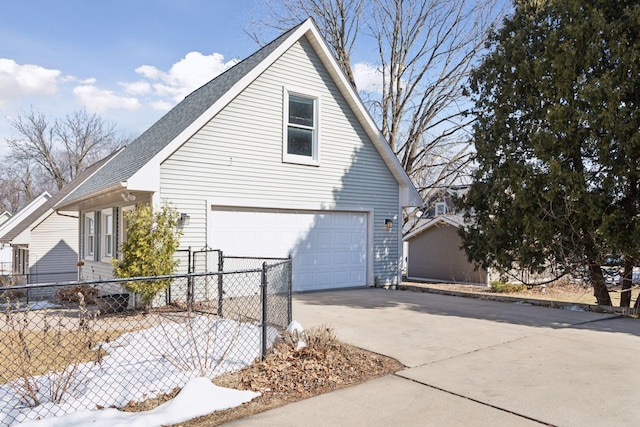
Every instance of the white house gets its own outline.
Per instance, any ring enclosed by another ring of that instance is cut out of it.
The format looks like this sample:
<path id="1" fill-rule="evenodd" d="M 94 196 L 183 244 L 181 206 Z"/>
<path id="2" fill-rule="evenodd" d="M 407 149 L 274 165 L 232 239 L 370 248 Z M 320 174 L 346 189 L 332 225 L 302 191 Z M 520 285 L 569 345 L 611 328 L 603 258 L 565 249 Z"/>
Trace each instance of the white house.
<path id="1" fill-rule="evenodd" d="M 10 274 L 12 269 L 11 254 L 10 250 L 6 252 L 0 243 L 0 275 L 5 274 Z M 5 210 L 4 212 L 0 213 L 0 226 L 7 220 L 12 217 L 11 213 Z"/>
<path id="2" fill-rule="evenodd" d="M 29 209 L 23 216 L 21 211 L 12 218 L 20 215 L 21 221 L 13 221 L 13 225 L 0 237 L 0 243 L 11 250 L 15 261 L 13 272 L 26 275 L 29 283 L 43 283 L 67 281 L 78 279 L 77 269 L 79 237 L 78 232 L 78 213 L 74 211 L 56 211 L 53 207 L 114 156 L 112 155 L 83 170 L 80 174 L 51 197 L 43 198 L 41 203 L 34 209 Z"/>
<path id="3" fill-rule="evenodd" d="M 5 274 L 14 273 L 25 274 L 28 267 L 28 258 L 27 253 L 20 251 L 14 251 L 9 241 L 4 237 L 10 232 L 19 224 L 50 199 L 50 193 L 44 192 L 31 201 L 12 216 L 4 221 L 0 225 L 0 261 L 1 265 L 0 270 Z"/>
<path id="4" fill-rule="evenodd" d="M 12 215 L 11 213 L 5 210 L 4 212 L 0 213 L 0 225 L 11 217 Z"/>
<path id="5" fill-rule="evenodd" d="M 337 63 L 312 20 L 305 21 L 193 92 L 67 197 L 56 208 L 77 210 L 80 215 L 80 255 L 85 264 L 84 271 L 96 277 L 111 277 L 111 260 L 124 237 L 123 212 L 138 203 L 169 203 L 188 219 L 181 242 L 182 247 L 222 249 L 228 255 L 293 257 L 293 286 L 296 291 L 398 283 L 402 256 L 401 207 L 422 205 L 419 195 Z"/>

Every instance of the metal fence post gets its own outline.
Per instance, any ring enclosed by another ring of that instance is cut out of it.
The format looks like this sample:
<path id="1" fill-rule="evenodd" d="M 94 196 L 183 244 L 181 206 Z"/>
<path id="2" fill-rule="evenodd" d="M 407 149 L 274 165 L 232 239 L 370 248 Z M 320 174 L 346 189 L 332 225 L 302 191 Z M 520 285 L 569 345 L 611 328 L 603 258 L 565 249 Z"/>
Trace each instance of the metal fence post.
<path id="1" fill-rule="evenodd" d="M 224 271 L 224 258 L 222 250 L 219 251 L 218 268 L 218 312 L 217 314 L 221 317 L 223 317 L 223 276 L 222 272 Z"/>
<path id="2" fill-rule="evenodd" d="M 291 253 L 288 257 L 287 276 L 288 282 L 287 286 L 288 290 L 287 298 L 288 304 L 287 311 L 288 309 L 287 317 L 288 321 L 288 325 L 290 325 L 292 321 L 292 258 Z"/>
<path id="3" fill-rule="evenodd" d="M 262 315 L 262 339 L 261 358 L 263 361 L 266 357 L 267 351 L 267 263 L 263 262 L 262 266 L 261 289 Z"/>
<path id="4" fill-rule="evenodd" d="M 188 269 L 187 273 L 189 274 L 187 278 L 187 307 L 190 312 L 193 308 L 193 302 L 194 298 L 193 291 L 193 278 L 190 273 L 193 273 L 192 266 L 192 262 L 193 260 L 191 246 L 188 246 Z"/>

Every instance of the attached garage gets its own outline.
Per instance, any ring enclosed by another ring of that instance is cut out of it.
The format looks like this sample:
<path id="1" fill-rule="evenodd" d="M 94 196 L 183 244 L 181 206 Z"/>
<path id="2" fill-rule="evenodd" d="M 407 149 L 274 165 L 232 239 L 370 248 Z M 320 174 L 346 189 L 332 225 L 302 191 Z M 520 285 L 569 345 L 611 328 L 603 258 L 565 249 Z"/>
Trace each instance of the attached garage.
<path id="1" fill-rule="evenodd" d="M 211 247 L 222 250 L 229 255 L 267 257 L 286 257 L 291 255 L 293 260 L 293 291 L 302 291 L 367 286 L 367 272 L 369 267 L 368 230 L 368 212 L 278 210 L 232 208 L 212 206 L 208 223 L 208 243 Z"/>

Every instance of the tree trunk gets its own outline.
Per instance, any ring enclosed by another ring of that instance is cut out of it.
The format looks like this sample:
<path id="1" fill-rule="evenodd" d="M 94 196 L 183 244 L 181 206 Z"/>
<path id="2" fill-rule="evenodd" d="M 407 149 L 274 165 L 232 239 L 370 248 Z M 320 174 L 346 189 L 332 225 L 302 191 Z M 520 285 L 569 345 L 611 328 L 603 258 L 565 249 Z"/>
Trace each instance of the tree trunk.
<path id="1" fill-rule="evenodd" d="M 588 263 L 590 277 L 594 290 L 594 295 L 596 298 L 598 305 L 611 306 L 612 304 L 610 297 L 609 292 L 606 286 L 602 270 L 599 264 L 592 262 Z"/>
<path id="2" fill-rule="evenodd" d="M 621 296 L 620 303 L 620 307 L 630 307 L 631 301 L 631 293 L 633 273 L 634 261 L 625 257 L 623 262 L 624 268 L 622 283 Z"/>

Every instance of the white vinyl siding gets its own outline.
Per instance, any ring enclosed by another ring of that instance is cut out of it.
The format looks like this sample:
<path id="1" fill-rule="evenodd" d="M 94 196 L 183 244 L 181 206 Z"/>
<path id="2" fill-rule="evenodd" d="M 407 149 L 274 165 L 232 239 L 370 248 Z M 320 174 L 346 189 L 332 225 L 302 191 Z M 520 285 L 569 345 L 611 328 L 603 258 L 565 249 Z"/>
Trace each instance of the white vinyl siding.
<path id="1" fill-rule="evenodd" d="M 78 219 L 73 217 L 60 215 L 53 212 L 34 228 L 30 231 L 29 256 L 30 265 L 29 270 L 31 283 L 44 283 L 77 280 L 78 244 Z M 66 215 L 78 215 L 71 212 Z"/>
<path id="2" fill-rule="evenodd" d="M 223 198 L 236 206 L 263 206 L 273 208 L 366 210 L 372 213 L 372 238 L 370 257 L 373 264 L 373 276 L 379 276 L 381 283 L 394 283 L 397 279 L 400 258 L 397 237 L 392 238 L 384 226 L 385 218 L 400 224 L 399 186 L 306 39 L 301 39 L 168 159 L 161 166 L 161 199 L 170 201 L 175 208 L 190 215 L 190 225 L 184 229 L 181 246 L 199 248 L 207 244 L 207 210 L 211 199 Z M 282 162 L 283 136 L 283 90 L 288 84 L 321 95 L 321 164 L 317 167 Z"/>

